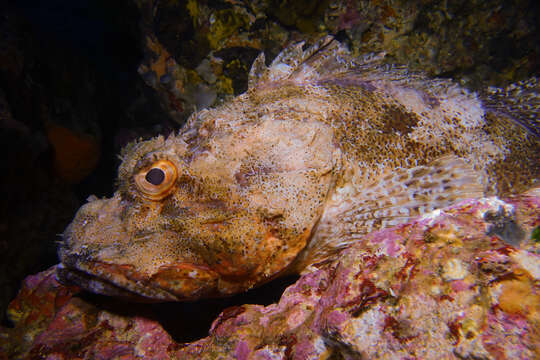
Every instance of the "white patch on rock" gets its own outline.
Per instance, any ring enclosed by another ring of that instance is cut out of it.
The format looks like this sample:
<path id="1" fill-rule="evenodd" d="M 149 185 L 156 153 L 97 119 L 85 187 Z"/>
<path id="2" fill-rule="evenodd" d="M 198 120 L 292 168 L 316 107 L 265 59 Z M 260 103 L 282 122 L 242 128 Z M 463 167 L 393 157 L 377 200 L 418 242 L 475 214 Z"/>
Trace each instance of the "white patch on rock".
<path id="1" fill-rule="evenodd" d="M 515 261 L 524 269 L 536 280 L 540 280 L 540 256 L 531 253 L 523 250 L 518 251 L 514 252 L 509 256 Z"/>
<path id="2" fill-rule="evenodd" d="M 468 274 L 465 264 L 460 260 L 456 258 L 452 258 L 454 259 L 450 259 L 444 264 L 443 269 L 442 277 L 447 281 L 460 280 L 464 279 Z"/>
<path id="3" fill-rule="evenodd" d="M 384 322 L 385 313 L 381 311 L 379 307 L 374 307 L 364 312 L 360 317 L 350 320 L 352 327 L 351 327 L 354 345 L 361 351 L 367 351 L 371 346 L 375 346 L 380 340 L 381 329 Z"/>

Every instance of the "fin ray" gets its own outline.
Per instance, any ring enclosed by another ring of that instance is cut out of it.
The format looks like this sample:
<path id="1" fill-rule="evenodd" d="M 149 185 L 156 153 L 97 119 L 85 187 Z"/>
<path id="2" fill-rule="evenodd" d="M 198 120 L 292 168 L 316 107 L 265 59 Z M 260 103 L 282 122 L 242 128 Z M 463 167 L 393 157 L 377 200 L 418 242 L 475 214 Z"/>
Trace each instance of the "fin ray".
<path id="1" fill-rule="evenodd" d="M 429 212 L 452 205 L 458 201 L 470 198 L 478 198 L 484 196 L 484 188 L 483 179 L 472 167 L 467 161 L 454 155 L 445 155 L 426 165 L 400 169 L 389 174 L 383 174 L 370 181 L 360 180 L 356 193 L 345 209 L 337 215 L 346 225 L 342 228 L 336 228 L 331 221 L 327 222 L 323 216 L 318 226 L 317 232 L 321 235 L 310 243 L 296 261 L 298 268 L 330 259 L 338 252 L 356 242 L 370 232 L 406 223 Z M 342 199 L 336 199 L 337 208 L 342 207 Z"/>
<path id="2" fill-rule="evenodd" d="M 451 205 L 460 199 L 482 197 L 484 192 L 483 178 L 465 160 L 454 155 L 447 155 L 436 160 L 429 164 L 406 169 L 400 169 L 391 174 L 383 174 L 360 188 L 355 199 L 355 205 L 343 216 L 354 215 L 358 222 L 356 226 L 358 231 L 365 233 L 374 230 L 371 225 L 363 229 L 360 223 L 364 222 L 384 225 L 384 220 L 395 216 L 399 216 L 406 221 L 430 211 Z"/>

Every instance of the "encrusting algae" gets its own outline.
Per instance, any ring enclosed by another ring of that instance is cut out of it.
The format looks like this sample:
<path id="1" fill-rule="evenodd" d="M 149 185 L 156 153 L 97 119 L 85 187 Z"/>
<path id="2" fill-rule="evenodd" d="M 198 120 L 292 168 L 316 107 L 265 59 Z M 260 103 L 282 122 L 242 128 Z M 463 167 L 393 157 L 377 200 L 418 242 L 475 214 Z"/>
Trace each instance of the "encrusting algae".
<path id="1" fill-rule="evenodd" d="M 248 91 L 222 106 L 193 114 L 178 135 L 133 143 L 124 149 L 118 177 L 118 190 L 111 199 L 90 198 L 66 230 L 59 252 L 62 264 L 58 267 L 58 278 L 97 293 L 158 301 L 185 300 L 237 294 L 286 273 L 300 272 L 312 264 L 332 259 L 338 252 L 371 231 L 403 223 L 415 217 L 464 199 L 493 195 L 503 196 L 522 192 L 538 183 L 540 144 L 537 128 L 539 105 L 537 81 L 528 81 L 505 92 L 492 90 L 492 96 L 486 101 L 449 81 L 435 80 L 382 64 L 380 57 L 353 58 L 340 43 L 327 36 L 308 49 L 301 43 L 286 48 L 267 68 L 262 54 L 255 60 L 250 73 Z"/>

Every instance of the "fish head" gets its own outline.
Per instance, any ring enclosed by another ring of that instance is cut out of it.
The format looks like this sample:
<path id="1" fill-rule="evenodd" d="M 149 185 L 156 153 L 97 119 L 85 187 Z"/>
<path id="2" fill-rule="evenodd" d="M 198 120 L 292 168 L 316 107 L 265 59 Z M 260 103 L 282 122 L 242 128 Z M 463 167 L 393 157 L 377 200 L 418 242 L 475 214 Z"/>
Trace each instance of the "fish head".
<path id="1" fill-rule="evenodd" d="M 323 211 L 325 201 L 332 188 L 339 165 L 340 151 L 333 140 L 333 134 L 329 126 L 304 115 L 272 111 L 263 115 L 245 109 L 258 108 L 249 104 L 249 95 L 238 97 L 230 106 L 202 111 L 193 115 L 179 134 L 130 144 L 123 151 L 118 174 L 118 189 L 112 198 L 100 199 L 93 197 L 78 212 L 64 233 L 58 253 L 61 260 L 57 276 L 62 282 L 75 283 L 92 292 L 141 300 L 172 301 L 224 296 L 248 290 L 288 271 L 297 256 L 305 247 Z"/>

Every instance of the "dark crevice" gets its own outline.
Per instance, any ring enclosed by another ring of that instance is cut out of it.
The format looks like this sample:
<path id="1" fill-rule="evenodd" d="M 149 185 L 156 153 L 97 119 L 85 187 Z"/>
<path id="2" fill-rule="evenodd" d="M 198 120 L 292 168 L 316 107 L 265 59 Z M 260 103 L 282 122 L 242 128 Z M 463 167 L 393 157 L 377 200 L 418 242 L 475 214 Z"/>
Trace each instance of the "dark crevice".
<path id="1" fill-rule="evenodd" d="M 277 279 L 258 288 L 231 297 L 223 298 L 199 300 L 195 302 L 145 303 L 138 303 L 128 302 L 115 298 L 83 292 L 78 295 L 82 299 L 96 306 L 99 310 L 103 310 L 127 317 L 141 316 L 158 322 L 173 339 L 180 344 L 195 341 L 207 336 L 213 322 L 219 314 L 228 308 L 249 304 L 254 304 L 266 306 L 278 302 L 285 288 L 297 281 L 299 276 L 290 276 Z"/>

